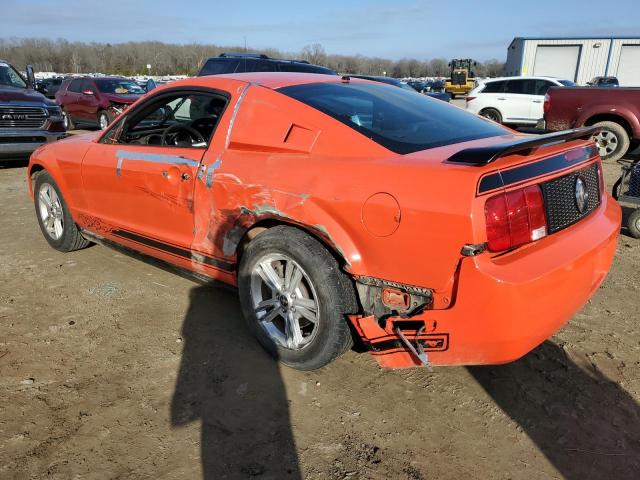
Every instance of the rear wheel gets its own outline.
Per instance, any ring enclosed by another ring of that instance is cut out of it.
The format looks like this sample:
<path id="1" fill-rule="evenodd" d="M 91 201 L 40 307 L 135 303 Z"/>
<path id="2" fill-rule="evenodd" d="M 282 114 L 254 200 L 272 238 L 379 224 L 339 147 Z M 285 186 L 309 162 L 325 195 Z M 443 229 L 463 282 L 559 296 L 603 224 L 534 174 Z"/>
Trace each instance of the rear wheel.
<path id="1" fill-rule="evenodd" d="M 627 227 L 631 236 L 635 238 L 640 238 L 640 208 L 633 211 L 630 215 L 627 222 Z"/>
<path id="2" fill-rule="evenodd" d="M 242 310 L 249 327 L 263 346 L 283 363 L 291 367 L 302 370 L 312 370 L 324 366 L 346 351 L 353 344 L 346 316 L 357 309 L 354 287 L 346 274 L 341 271 L 335 258 L 314 238 L 295 228 L 284 226 L 276 226 L 260 234 L 251 241 L 241 259 L 238 282 Z"/>
<path id="3" fill-rule="evenodd" d="M 42 171 L 36 175 L 34 190 L 34 200 L 38 223 L 45 238 L 52 248 L 60 251 L 67 252 L 84 248 L 90 244 L 81 234 L 72 218 L 68 208 L 57 185 L 48 172 Z"/>
<path id="4" fill-rule="evenodd" d="M 499 111 L 493 108 L 486 108 L 480 112 L 480 115 L 493 121 L 497 123 L 502 123 L 502 117 Z"/>
<path id="5" fill-rule="evenodd" d="M 603 121 L 592 125 L 600 128 L 600 132 L 594 136 L 594 140 L 599 149 L 599 153 L 603 160 L 611 160 L 616 161 L 623 157 L 627 152 L 629 148 L 630 142 L 629 136 L 626 130 L 618 123 L 610 121 Z"/>
<path id="6" fill-rule="evenodd" d="M 456 94 L 449 92 L 451 96 L 451 99 L 455 99 L 456 95 Z"/>
<path id="7" fill-rule="evenodd" d="M 108 113 L 107 111 L 103 110 L 101 110 L 98 114 L 98 123 L 99 127 L 101 130 L 105 130 L 109 125 L 113 119 L 113 116 Z"/>
<path id="8" fill-rule="evenodd" d="M 70 116 L 66 110 L 62 108 L 63 124 L 66 130 L 72 130 L 76 127 L 75 126 Z"/>

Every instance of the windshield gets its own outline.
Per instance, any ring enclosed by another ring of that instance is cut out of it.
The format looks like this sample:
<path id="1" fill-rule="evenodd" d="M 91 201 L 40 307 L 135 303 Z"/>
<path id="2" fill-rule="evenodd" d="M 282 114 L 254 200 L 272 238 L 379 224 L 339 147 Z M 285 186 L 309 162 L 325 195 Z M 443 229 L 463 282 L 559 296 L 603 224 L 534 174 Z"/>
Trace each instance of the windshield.
<path id="1" fill-rule="evenodd" d="M 506 130 L 499 126 L 449 104 L 416 93 L 382 84 L 364 83 L 316 83 L 299 85 L 281 88 L 279 92 L 302 102 L 334 118 L 393 152 L 405 154 L 439 146 L 507 134 Z"/>
<path id="2" fill-rule="evenodd" d="M 559 84 L 560 83 L 564 86 L 572 87 L 577 85 L 576 84 L 576 83 L 572 81 L 566 80 L 559 80 Z"/>
<path id="3" fill-rule="evenodd" d="M 111 94 L 143 94 L 144 90 L 133 81 L 124 79 L 96 79 L 95 82 L 100 92 Z"/>
<path id="4" fill-rule="evenodd" d="M 20 75 L 12 66 L 2 62 L 0 62 L 0 85 L 5 85 L 20 88 L 26 88 L 27 85 Z"/>

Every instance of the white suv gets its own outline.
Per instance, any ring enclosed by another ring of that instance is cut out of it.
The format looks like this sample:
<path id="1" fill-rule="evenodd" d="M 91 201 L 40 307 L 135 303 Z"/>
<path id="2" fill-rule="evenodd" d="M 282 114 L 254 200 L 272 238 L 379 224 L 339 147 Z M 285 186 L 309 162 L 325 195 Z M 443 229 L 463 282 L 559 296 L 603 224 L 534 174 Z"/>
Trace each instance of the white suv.
<path id="1" fill-rule="evenodd" d="M 484 81 L 470 92 L 466 98 L 466 109 L 470 111 L 500 123 L 509 124 L 535 126 L 538 120 L 543 117 L 543 107 L 544 97 L 548 89 L 553 86 L 575 86 L 574 82 L 567 80 L 561 80 L 550 77 L 508 77 Z"/>

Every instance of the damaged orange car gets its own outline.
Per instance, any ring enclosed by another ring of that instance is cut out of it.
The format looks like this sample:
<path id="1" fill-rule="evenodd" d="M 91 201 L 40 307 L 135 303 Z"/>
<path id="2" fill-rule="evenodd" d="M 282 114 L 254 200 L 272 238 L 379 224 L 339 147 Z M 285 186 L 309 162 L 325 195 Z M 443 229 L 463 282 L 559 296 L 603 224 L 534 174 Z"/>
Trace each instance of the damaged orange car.
<path id="1" fill-rule="evenodd" d="M 600 159 L 589 128 L 536 136 L 520 134 L 438 100 L 380 83 L 345 77 L 308 74 L 258 73 L 193 78 L 160 87 L 136 102 L 105 131 L 70 138 L 38 149 L 31 157 L 28 174 L 37 217 L 44 236 L 52 247 L 67 252 L 98 242 L 114 243 L 239 288 L 242 312 L 257 339 L 286 365 L 301 369 L 320 368 L 350 348 L 354 340 L 368 349 L 383 366 L 498 364 L 518 359 L 553 334 L 581 308 L 602 282 L 611 266 L 621 222 L 621 209 L 604 190 Z"/>

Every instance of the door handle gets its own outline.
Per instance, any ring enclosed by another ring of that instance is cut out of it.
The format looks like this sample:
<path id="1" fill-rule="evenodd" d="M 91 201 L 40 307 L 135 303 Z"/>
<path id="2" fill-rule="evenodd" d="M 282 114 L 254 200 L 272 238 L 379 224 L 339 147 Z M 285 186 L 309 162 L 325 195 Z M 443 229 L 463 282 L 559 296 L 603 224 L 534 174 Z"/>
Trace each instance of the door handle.
<path id="1" fill-rule="evenodd" d="M 540 100 L 533 100 L 533 103 L 538 103 L 538 104 L 543 102 Z"/>
<path id="2" fill-rule="evenodd" d="M 496 99 L 498 100 L 505 100 L 507 99 L 503 97 L 499 97 L 499 98 Z"/>

